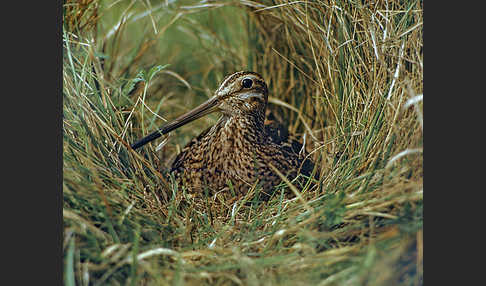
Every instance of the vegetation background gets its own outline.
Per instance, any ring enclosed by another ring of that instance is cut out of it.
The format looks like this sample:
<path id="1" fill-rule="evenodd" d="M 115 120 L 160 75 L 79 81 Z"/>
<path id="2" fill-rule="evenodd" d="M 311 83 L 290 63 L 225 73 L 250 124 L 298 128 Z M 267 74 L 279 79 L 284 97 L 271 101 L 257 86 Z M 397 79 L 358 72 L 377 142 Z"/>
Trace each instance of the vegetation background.
<path id="1" fill-rule="evenodd" d="M 279 1 L 204 1 L 146 0 L 136 1 L 66 0 L 63 4 L 63 150 L 64 285 L 423 285 L 423 1 Z M 198 120 L 172 133 L 160 150 L 155 150 L 161 139 L 136 152 L 127 148 L 129 144 L 208 98 L 225 75 L 240 70 L 252 70 L 262 74 L 269 84 L 271 113 L 287 125 L 292 133 L 303 139 L 312 158 L 320 168 L 318 180 L 299 189 L 300 198 L 282 195 L 288 185 L 282 185 L 268 203 L 247 196 L 231 202 L 210 198 L 202 205 L 191 205 L 181 199 L 182 188 L 173 184 L 163 171 L 185 143 L 216 121 L 217 115 Z"/>

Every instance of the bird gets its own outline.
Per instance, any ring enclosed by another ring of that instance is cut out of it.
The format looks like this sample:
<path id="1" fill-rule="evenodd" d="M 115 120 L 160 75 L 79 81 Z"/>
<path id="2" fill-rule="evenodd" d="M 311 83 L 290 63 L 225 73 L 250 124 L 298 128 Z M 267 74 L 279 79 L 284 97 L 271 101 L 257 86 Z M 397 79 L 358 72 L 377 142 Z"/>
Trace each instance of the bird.
<path id="1" fill-rule="evenodd" d="M 302 145 L 290 136 L 285 128 L 275 124 L 265 125 L 265 114 L 268 102 L 268 87 L 261 75 L 251 71 L 239 71 L 225 77 L 212 97 L 200 105 L 175 119 L 167 124 L 131 145 L 132 149 L 137 149 L 161 136 L 204 116 L 218 111 L 222 114 L 216 123 L 191 140 L 187 144 L 175 158 L 171 166 L 169 173 L 174 175 L 175 180 L 184 186 L 190 193 L 201 194 L 209 190 L 212 194 L 224 190 L 228 191 L 231 185 L 233 194 L 244 195 L 252 188 L 260 187 L 263 199 L 267 199 L 273 194 L 275 187 L 282 182 L 282 174 L 291 180 L 302 174 L 309 177 L 314 167 L 314 163 L 310 159 L 306 159 L 297 152 Z"/>

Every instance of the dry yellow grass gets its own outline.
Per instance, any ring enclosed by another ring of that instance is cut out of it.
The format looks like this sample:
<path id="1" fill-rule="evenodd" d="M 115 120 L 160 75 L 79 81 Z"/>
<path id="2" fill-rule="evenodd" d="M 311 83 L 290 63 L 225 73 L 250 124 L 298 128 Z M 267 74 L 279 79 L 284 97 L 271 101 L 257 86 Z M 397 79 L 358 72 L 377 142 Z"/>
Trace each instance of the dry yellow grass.
<path id="1" fill-rule="evenodd" d="M 423 9 L 421 1 L 263 1 L 221 1 L 217 2 L 139 1 L 66 1 L 64 5 L 63 56 L 63 159 L 64 272 L 66 285 L 120 285 L 339 285 L 423 285 L 423 161 L 422 157 L 423 135 L 422 97 L 423 91 Z M 127 144 L 149 133 L 164 122 L 195 106 L 210 95 L 224 75 L 239 70 L 253 70 L 262 74 L 269 84 L 272 113 L 287 124 L 293 133 L 304 138 L 311 157 L 320 167 L 319 182 L 298 190 L 303 197 L 282 196 L 280 189 L 269 202 L 256 201 L 251 195 L 239 201 L 218 197 L 196 202 L 184 198 L 182 186 L 174 186 L 163 171 L 186 142 L 214 122 L 215 116 L 199 120 L 174 132 L 160 151 L 155 151 L 156 143 L 140 152 L 129 151 Z"/>

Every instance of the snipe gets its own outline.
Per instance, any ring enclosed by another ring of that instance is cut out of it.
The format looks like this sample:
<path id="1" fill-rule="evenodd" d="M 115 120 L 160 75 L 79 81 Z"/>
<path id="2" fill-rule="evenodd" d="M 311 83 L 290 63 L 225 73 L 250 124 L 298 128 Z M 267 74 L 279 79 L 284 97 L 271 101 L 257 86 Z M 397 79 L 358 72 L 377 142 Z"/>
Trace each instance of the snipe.
<path id="1" fill-rule="evenodd" d="M 212 98 L 142 139 L 132 145 L 134 150 L 161 136 L 192 121 L 214 112 L 219 111 L 222 115 L 215 125 L 209 128 L 188 143 L 174 160 L 171 170 L 178 182 L 183 184 L 192 193 L 201 194 L 206 187 L 213 192 L 226 188 L 230 180 L 235 191 L 240 194 L 247 192 L 255 183 L 261 185 L 265 194 L 270 195 L 274 186 L 281 182 L 281 178 L 270 165 L 272 165 L 291 180 L 301 173 L 309 175 L 313 167 L 312 161 L 304 160 L 295 152 L 295 148 L 288 147 L 288 140 L 283 140 L 272 132 L 275 128 L 264 125 L 266 108 L 268 99 L 268 88 L 262 77 L 258 73 L 242 71 L 231 74 L 224 79 Z"/>

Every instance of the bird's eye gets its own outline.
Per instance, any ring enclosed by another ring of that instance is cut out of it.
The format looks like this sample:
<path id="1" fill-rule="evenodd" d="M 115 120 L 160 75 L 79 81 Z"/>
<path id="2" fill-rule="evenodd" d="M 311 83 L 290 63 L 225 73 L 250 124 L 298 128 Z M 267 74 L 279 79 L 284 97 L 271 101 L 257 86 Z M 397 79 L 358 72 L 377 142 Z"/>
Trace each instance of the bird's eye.
<path id="1" fill-rule="evenodd" d="M 245 88 L 250 88 L 252 86 L 253 82 L 251 79 L 246 78 L 246 80 L 245 78 L 242 82 L 242 86 Z"/>

